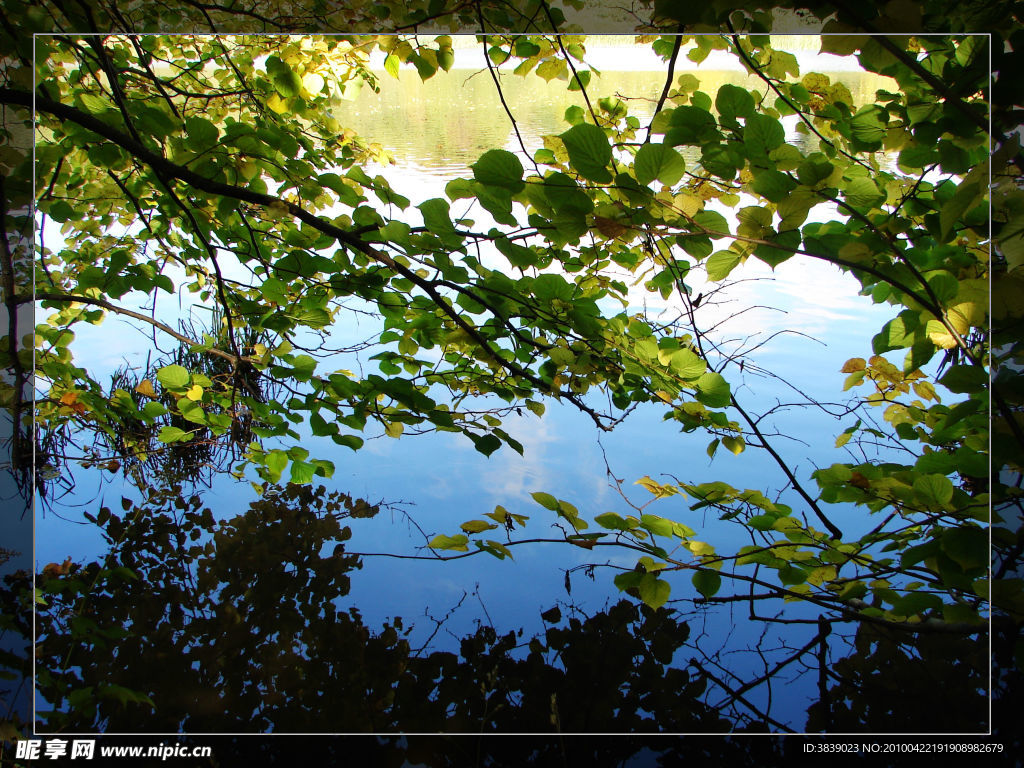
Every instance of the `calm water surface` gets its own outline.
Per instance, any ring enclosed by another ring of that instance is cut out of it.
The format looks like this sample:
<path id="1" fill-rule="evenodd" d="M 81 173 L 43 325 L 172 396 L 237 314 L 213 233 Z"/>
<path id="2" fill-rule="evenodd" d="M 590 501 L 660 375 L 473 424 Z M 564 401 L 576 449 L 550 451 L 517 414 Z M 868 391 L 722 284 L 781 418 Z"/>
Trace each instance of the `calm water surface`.
<path id="1" fill-rule="evenodd" d="M 530 492 L 545 491 L 572 502 L 588 517 L 610 510 L 629 512 L 610 479 L 619 477 L 631 499 L 644 502 L 650 496 L 632 482 L 645 475 L 689 481 L 723 480 L 741 488 L 781 491 L 781 476 L 765 453 L 750 449 L 736 457 L 723 450 L 712 462 L 704 452 L 710 437 L 683 434 L 661 419 L 664 408 L 643 407 L 610 434 L 599 434 L 586 415 L 548 400 L 546 417 L 512 417 L 504 427 L 526 447 L 523 457 L 505 447 L 487 459 L 457 435 L 444 434 L 370 439 L 359 453 L 320 442 L 311 452 L 337 464 L 329 486 L 358 497 L 395 504 L 395 511 L 356 522 L 348 551 L 409 554 L 423 548 L 423 534 L 456 533 L 460 523 L 492 511 L 497 503 L 533 518 L 526 536 L 558 536 L 552 515 L 531 500 Z M 752 361 L 780 378 L 761 374 L 749 363 L 744 373 L 727 373 L 739 398 L 754 411 L 801 399 L 795 390 L 825 402 L 842 399 L 840 366 L 851 356 L 870 356 L 870 338 L 893 314 L 858 295 L 856 281 L 819 262 L 794 258 L 773 271 L 751 261 L 740 272 L 757 280 L 737 283 L 725 294 L 732 304 L 701 307 L 697 320 L 707 327 L 724 321 L 741 306 L 758 306 L 721 326 L 718 337 L 738 343 L 785 329 L 800 332 L 780 335 L 756 352 Z M 515 548 L 515 562 L 500 562 L 485 554 L 448 564 L 368 557 L 352 581 L 352 596 L 370 626 L 397 615 L 417 624 L 424 636 L 434 627 L 424 614 L 440 617 L 470 592 L 446 627 L 458 637 L 489 616 L 500 629 L 542 627 L 538 613 L 563 600 L 593 611 L 618 598 L 609 569 L 597 569 L 594 581 L 577 571 L 571 578 L 571 596 L 565 590 L 565 570 L 590 561 L 631 566 L 636 558 L 625 553 L 599 559 L 571 546 L 547 544 Z M 444 195 L 444 183 L 457 176 L 469 176 L 468 165 L 491 147 L 518 149 L 517 139 L 486 72 L 459 68 L 421 84 L 415 73 L 404 69 L 398 81 L 380 72 L 381 95 L 367 91 L 339 108 L 338 119 L 392 151 L 397 164 L 378 168 L 413 204 Z M 833 447 L 836 436 L 853 421 L 798 407 L 771 418 L 781 434 L 777 445 L 805 479 L 813 468 L 843 459 L 847 454 Z M 557 81 L 547 84 L 505 75 L 501 82 L 529 151 L 542 146 L 541 136 L 565 131 L 564 111 L 582 99 Z M 109 320 L 100 333 L 86 327 L 79 332 L 79 358 L 100 366 L 142 362 L 147 347 L 145 335 Z M 37 564 L 96 555 L 105 549 L 92 528 L 65 521 L 51 513 L 38 520 Z M 603 70 L 599 95 L 628 94 L 630 109 L 643 118 L 649 115 L 664 82 L 661 72 Z M 740 529 L 693 511 L 679 497 L 655 504 L 650 511 L 686 522 L 724 552 L 748 542 Z M 209 492 L 208 505 L 226 517 L 242 511 L 253 492 L 248 485 L 219 480 Z M 714 638 L 738 621 L 733 640 L 741 648 L 757 638 L 746 638 L 742 608 L 735 617 L 725 610 L 693 619 Z M 699 70 L 701 89 L 713 95 L 724 82 L 753 84 L 742 72 Z M 845 72 L 838 75 L 859 100 L 873 93 L 880 80 Z M 82 472 L 78 502 L 94 509 L 96 478 Z M 99 492 L 111 507 L 132 490 L 107 485 Z M 113 327 L 125 340 L 115 354 L 100 337 Z M 864 515 L 851 508 L 840 525 L 852 533 Z M 673 581 L 673 597 L 692 597 L 688 578 Z M 780 718 L 799 726 L 805 705 L 794 699 L 794 710 Z M 342 336 L 366 337 L 369 327 L 340 329 Z M 62 518 L 79 519 L 76 509 L 63 509 Z M 652 293 L 635 297 L 646 301 L 657 307 Z M 451 639 L 442 634 L 434 640 L 438 648 Z M 794 143 L 807 143 L 806 137 L 791 132 Z M 601 54 L 612 63 L 622 51 Z"/>

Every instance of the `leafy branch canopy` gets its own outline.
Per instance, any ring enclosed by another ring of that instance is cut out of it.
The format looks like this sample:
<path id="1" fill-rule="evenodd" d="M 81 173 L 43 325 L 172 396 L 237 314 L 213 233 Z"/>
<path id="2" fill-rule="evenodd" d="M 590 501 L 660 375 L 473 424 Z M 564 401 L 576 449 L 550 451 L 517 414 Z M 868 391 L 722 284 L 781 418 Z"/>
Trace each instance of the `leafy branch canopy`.
<path id="1" fill-rule="evenodd" d="M 1001 137 L 992 153 L 987 38 L 967 34 L 821 37 L 824 53 L 856 54 L 861 67 L 895 83 L 863 102 L 821 72 L 806 72 L 757 27 L 759 15 L 726 18 L 717 35 L 671 35 L 655 27 L 637 39 L 663 60 L 667 79 L 649 118 L 627 98 L 600 92 L 583 35 L 507 34 L 485 5 L 465 4 L 448 21 L 483 25 L 474 41 L 499 92 L 507 75 L 563 82 L 582 99 L 540 149 L 528 151 L 506 104 L 519 147 L 487 149 L 437 197 L 413 205 L 405 190 L 367 169 L 388 160 L 387 149 L 357 134 L 336 117 L 340 103 L 411 66 L 423 81 L 452 69 L 460 39 L 396 27 L 396 34 L 362 36 L 57 34 L 37 39 L 33 65 L 13 71 L 0 88 L 4 106 L 35 111 L 34 199 L 42 235 L 32 264 L 5 256 L 9 307 L 39 302 L 43 312 L 27 347 L 3 352 L 15 384 L 3 384 L 5 403 L 49 435 L 94 436 L 74 459 L 144 480 L 140 467 L 154 455 L 186 456 L 197 447 L 230 446 L 238 478 L 305 484 L 332 477 L 334 467 L 304 435 L 359 451 L 367 435 L 459 432 L 484 454 L 524 448 L 503 426 L 510 415 L 558 401 L 585 412 L 599 430 L 612 430 L 637 407 L 658 407 L 679 430 L 709 434 L 707 453 L 764 450 L 781 473 L 774 486 L 745 490 L 717 480 L 639 480 L 650 497 L 625 514 L 578 509 L 555 488 L 535 490 L 533 499 L 561 522 L 564 542 L 597 553 L 610 546 L 636 553 L 636 567 L 619 571 L 614 584 L 656 609 L 681 591 L 672 574 L 683 572 L 701 600 L 732 599 L 756 589 L 819 606 L 827 617 L 910 631 L 985 632 L 992 602 L 1002 617 L 1020 620 L 1024 582 L 1011 574 L 1019 555 L 1019 489 L 989 468 L 1019 471 L 1024 440 L 1018 418 L 1019 389 L 1008 382 L 1020 352 L 1012 333 L 1021 315 L 1019 197 L 1013 179 L 1018 145 Z M 864 351 L 844 365 L 845 388 L 861 394 L 856 423 L 831 438 L 864 456 L 799 475 L 736 390 L 745 360 L 725 353 L 695 318 L 704 297 L 690 285 L 699 274 L 711 291 L 759 261 L 773 268 L 792 259 L 827 262 L 858 280 L 863 296 L 892 307 L 893 319 L 864 338 Z M 127 316 L 179 350 L 142 379 L 110 386 L 75 362 L 75 328 Z M 499 507 L 429 542 L 440 553 L 510 557 L 529 515 Z M 743 524 L 752 543 L 725 552 L 664 510 L 671 496 Z M 697 65 L 716 50 L 734 55 L 758 85 L 702 91 L 700 73 L 677 74 L 686 60 Z M 178 327 L 143 304 L 177 294 L 214 308 L 208 329 Z M 680 308 L 671 323 L 636 307 L 636 285 Z M 837 510 L 852 503 L 874 521 L 867 533 L 844 533 Z M 33 362 L 46 393 L 29 408 L 19 387 Z M 353 343 L 338 332 L 365 319 L 373 335 Z M 792 120 L 809 145 L 790 143 L 786 127 Z M 543 3 L 535 9 L 557 28 L 563 19 Z M 886 445 L 885 461 L 870 458 L 866 446 Z M 46 462 L 73 458 L 42 446 Z M 383 57 L 384 73 L 369 67 L 374 52 Z"/>

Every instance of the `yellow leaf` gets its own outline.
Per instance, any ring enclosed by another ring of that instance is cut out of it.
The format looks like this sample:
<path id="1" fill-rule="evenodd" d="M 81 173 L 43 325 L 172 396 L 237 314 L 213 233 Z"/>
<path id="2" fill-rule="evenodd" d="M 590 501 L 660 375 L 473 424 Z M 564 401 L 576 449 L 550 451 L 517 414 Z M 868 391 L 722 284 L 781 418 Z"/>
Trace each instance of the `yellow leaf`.
<path id="1" fill-rule="evenodd" d="M 931 383 L 926 381 L 922 381 L 913 383 L 913 388 L 916 394 L 926 400 L 935 400 L 941 402 L 940 398 Z"/>
<path id="2" fill-rule="evenodd" d="M 875 369 L 877 373 L 881 374 L 891 379 L 895 377 L 902 378 L 902 376 L 897 368 L 885 358 L 880 355 L 875 355 L 870 358 L 868 362 L 871 367 Z"/>
<path id="3" fill-rule="evenodd" d="M 827 98 L 830 103 L 842 102 L 848 105 L 853 105 L 854 101 L 849 89 L 843 84 L 837 82 L 827 88 L 826 93 Z"/>
<path id="4" fill-rule="evenodd" d="M 971 327 L 981 327 L 985 325 L 988 302 L 988 286 L 985 280 L 974 279 L 961 281 L 956 299 L 956 304 L 947 311 L 947 318 L 956 331 L 962 335 L 967 334 Z"/>
<path id="5" fill-rule="evenodd" d="M 270 109 L 279 114 L 286 112 L 288 109 L 287 103 L 275 92 L 267 101 L 267 105 Z"/>
<path id="6" fill-rule="evenodd" d="M 817 73 L 807 73 L 802 79 L 801 84 L 810 91 L 824 91 L 830 83 L 830 79 L 828 75 Z"/>
<path id="7" fill-rule="evenodd" d="M 885 138 L 883 140 L 883 146 L 886 151 L 894 152 L 903 148 L 912 139 L 912 134 L 902 126 L 898 126 L 887 129 Z"/>
<path id="8" fill-rule="evenodd" d="M 302 76 L 302 87 L 308 94 L 313 95 L 319 94 L 324 85 L 324 79 L 321 75 L 311 72 Z"/>
<path id="9" fill-rule="evenodd" d="M 699 197 L 690 193 L 683 193 L 676 195 L 673 199 L 673 204 L 676 209 L 687 218 L 691 218 L 703 208 L 703 200 Z"/>
<path id="10" fill-rule="evenodd" d="M 202 399 L 203 393 L 203 388 L 198 385 L 193 385 L 186 394 L 186 397 L 190 400 L 194 401 L 198 401 Z"/>
<path id="11" fill-rule="evenodd" d="M 807 583 L 814 586 L 819 586 L 824 583 L 833 581 L 837 575 L 837 570 L 835 566 L 830 565 L 828 566 L 821 566 L 813 569 L 808 576 Z"/>
<path id="12" fill-rule="evenodd" d="M 721 445 L 736 455 L 740 454 L 745 449 L 745 443 L 742 437 L 730 436 L 722 437 Z"/>
<path id="13" fill-rule="evenodd" d="M 713 546 L 705 542 L 691 540 L 684 543 L 693 554 L 698 556 L 709 555 L 713 555 L 715 550 Z"/>
<path id="14" fill-rule="evenodd" d="M 399 422 L 391 422 L 385 426 L 385 432 L 389 437 L 396 438 L 400 437 L 404 431 L 404 425 Z"/>
<path id="15" fill-rule="evenodd" d="M 803 584 L 790 585 L 785 588 L 791 593 L 797 593 L 795 594 L 788 594 L 783 598 L 785 602 L 792 602 L 800 600 L 802 599 L 795 595 L 802 595 L 809 594 L 811 590 L 810 586 L 805 583 Z"/>
<path id="16" fill-rule="evenodd" d="M 287 204 L 284 201 L 276 200 L 266 206 L 264 210 L 268 218 L 275 220 L 280 220 L 290 215 L 290 211 Z"/>
<path id="17" fill-rule="evenodd" d="M 925 328 L 928 340 L 936 346 L 942 349 L 950 349 L 957 346 L 957 342 L 941 322 L 937 320 L 929 320 L 926 324 Z"/>
<path id="18" fill-rule="evenodd" d="M 853 373 L 858 371 L 862 371 L 866 369 L 866 361 L 862 358 L 851 358 L 845 362 L 843 366 L 839 371 L 843 373 Z"/>
<path id="19" fill-rule="evenodd" d="M 147 397 L 154 398 L 156 397 L 156 393 L 150 380 L 144 379 L 136 386 L 135 391 L 136 392 Z"/>
<path id="20" fill-rule="evenodd" d="M 678 493 L 678 489 L 671 485 L 664 485 L 652 480 L 649 476 L 645 476 L 635 482 L 657 497 L 665 497 L 674 495 Z"/>

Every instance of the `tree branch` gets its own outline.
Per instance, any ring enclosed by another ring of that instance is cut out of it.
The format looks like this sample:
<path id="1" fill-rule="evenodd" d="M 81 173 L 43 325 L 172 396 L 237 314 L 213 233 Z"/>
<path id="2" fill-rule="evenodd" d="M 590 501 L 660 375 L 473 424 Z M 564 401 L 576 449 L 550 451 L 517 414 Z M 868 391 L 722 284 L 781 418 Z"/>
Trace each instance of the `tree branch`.
<path id="1" fill-rule="evenodd" d="M 65 302 L 75 302 L 97 306 L 120 315 L 126 316 L 146 323 L 160 330 L 181 342 L 193 346 L 198 345 L 198 341 L 178 332 L 171 327 L 149 316 L 111 303 L 102 299 L 62 292 L 50 291 L 39 291 L 34 295 L 21 295 L 16 298 L 16 304 L 30 303 L 35 300 Z M 251 358 L 233 354 L 214 347 L 205 350 L 206 353 L 226 360 L 237 366 L 243 362 L 250 363 L 257 362 Z"/>
<path id="2" fill-rule="evenodd" d="M 40 95 L 9 88 L 0 88 L 0 102 L 34 107 L 62 119 L 74 122 L 120 146 L 151 167 L 158 176 L 175 178 L 205 192 L 257 205 L 283 207 L 294 217 L 343 244 L 394 270 L 423 290 L 445 314 L 472 339 L 485 356 L 507 371 L 527 381 L 538 390 L 547 391 L 549 386 L 539 377 L 504 357 L 438 293 L 432 283 L 396 261 L 389 255 L 343 229 L 296 204 L 277 197 L 207 178 L 185 167 L 172 162 L 117 129 L 82 111 Z M 566 400 L 579 410 L 589 415 L 599 429 L 609 429 L 604 418 L 569 390 L 553 390 L 553 394 Z"/>
<path id="3" fill-rule="evenodd" d="M 677 29 L 672 51 L 669 58 L 665 83 L 653 113 L 655 115 L 661 112 L 673 82 L 675 65 L 681 48 L 682 36 L 681 34 L 685 28 L 681 23 Z M 653 124 L 649 124 L 644 142 L 645 145 L 650 142 Z"/>

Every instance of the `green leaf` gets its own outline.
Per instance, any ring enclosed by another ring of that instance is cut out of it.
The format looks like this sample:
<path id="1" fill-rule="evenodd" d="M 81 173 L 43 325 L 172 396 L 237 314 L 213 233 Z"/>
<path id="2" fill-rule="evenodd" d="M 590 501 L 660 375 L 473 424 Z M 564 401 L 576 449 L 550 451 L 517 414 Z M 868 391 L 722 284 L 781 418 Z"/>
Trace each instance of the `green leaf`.
<path id="1" fill-rule="evenodd" d="M 152 401 L 145 404 L 142 409 L 143 415 L 148 419 L 155 419 L 167 413 L 167 408 L 159 402 Z"/>
<path id="2" fill-rule="evenodd" d="M 472 167 L 475 179 L 486 186 L 494 186 L 506 189 L 514 194 L 522 190 L 525 186 L 522 180 L 523 176 L 523 167 L 519 159 L 513 153 L 499 149 L 493 149 L 484 153 Z"/>
<path id="3" fill-rule="evenodd" d="M 468 534 L 474 534 L 497 528 L 497 525 L 480 520 L 471 520 L 460 525 L 460 528 Z"/>
<path id="4" fill-rule="evenodd" d="M 662 144 L 647 143 L 643 145 L 637 153 L 634 163 L 634 168 L 637 179 L 640 183 L 646 185 L 656 179 L 669 186 L 676 184 L 682 177 L 686 167 L 685 161 L 681 155 L 669 146 Z"/>
<path id="5" fill-rule="evenodd" d="M 141 693 L 116 684 L 105 684 L 98 686 L 97 692 L 98 697 L 102 699 L 112 699 L 117 701 L 122 707 L 130 703 L 148 704 L 155 709 L 155 706 L 149 697 Z"/>
<path id="6" fill-rule="evenodd" d="M 558 500 L 553 496 L 545 492 L 533 492 L 531 495 L 536 502 L 542 506 L 552 511 L 558 511 L 559 507 Z"/>
<path id="7" fill-rule="evenodd" d="M 769 151 L 785 143 L 785 130 L 780 122 L 775 118 L 761 114 L 755 114 L 747 119 L 743 134 L 747 150 L 751 158 L 761 158 L 766 160 Z"/>
<path id="8" fill-rule="evenodd" d="M 350 186 L 343 181 L 340 175 L 329 172 L 318 175 L 318 183 L 336 193 L 343 204 L 353 207 L 359 205 L 361 199 L 358 193 Z"/>
<path id="9" fill-rule="evenodd" d="M 450 48 L 441 48 L 437 53 L 437 58 L 439 66 L 446 72 L 450 71 L 454 63 L 455 58 L 454 51 Z"/>
<path id="10" fill-rule="evenodd" d="M 290 98 L 298 95 L 302 87 L 302 82 L 301 77 L 290 68 L 286 64 L 284 69 L 280 69 L 274 74 L 272 79 L 275 89 L 282 98 Z"/>
<path id="11" fill-rule="evenodd" d="M 647 605 L 656 610 L 664 605 L 667 601 L 670 595 L 671 590 L 670 585 L 667 581 L 660 579 L 652 573 L 647 573 L 641 578 L 637 587 L 640 598 Z"/>
<path id="12" fill-rule="evenodd" d="M 714 281 L 719 281 L 725 279 L 730 273 L 740 262 L 742 258 L 741 254 L 731 250 L 724 250 L 716 252 L 709 257 L 706 263 L 707 275 L 709 280 Z"/>
<path id="13" fill-rule="evenodd" d="M 745 163 L 744 157 L 738 151 L 719 144 L 708 144 L 703 147 L 700 162 L 703 168 L 709 172 L 726 180 L 731 180 L 735 177 L 736 173 Z"/>
<path id="14" fill-rule="evenodd" d="M 729 224 L 727 220 L 721 213 L 711 210 L 702 210 L 693 217 L 694 222 L 704 230 L 710 233 L 716 233 L 712 236 L 719 237 L 728 237 L 730 232 Z"/>
<path id="15" fill-rule="evenodd" d="M 941 599 L 936 595 L 923 592 L 910 592 L 899 597 L 894 603 L 891 612 L 900 616 L 912 616 L 924 613 L 929 610 L 937 610 L 942 608 L 943 604 Z"/>
<path id="16" fill-rule="evenodd" d="M 180 365 L 173 364 L 165 366 L 158 370 L 156 375 L 157 379 L 163 387 L 172 390 L 184 389 L 188 384 L 190 379 L 189 371 Z"/>
<path id="17" fill-rule="evenodd" d="M 611 146 L 603 130 L 592 124 L 582 123 L 571 128 L 560 136 L 568 151 L 571 165 L 580 175 L 589 180 L 599 183 L 607 183 L 612 181 L 612 176 L 608 168 L 612 158 Z"/>
<path id="18" fill-rule="evenodd" d="M 887 118 L 885 112 L 878 106 L 873 104 L 862 107 L 850 120 L 851 136 L 868 151 L 873 151 L 880 148 L 886 135 Z"/>
<path id="19" fill-rule="evenodd" d="M 425 55 L 414 53 L 409 58 L 409 62 L 413 63 L 422 81 L 426 81 L 436 73 L 438 67 L 435 62 L 430 59 Z"/>
<path id="20" fill-rule="evenodd" d="M 913 488 L 929 506 L 945 507 L 952 501 L 954 488 L 950 479 L 942 475 L 934 474 L 928 474 L 914 479 Z"/>
<path id="21" fill-rule="evenodd" d="M 950 301 L 956 297 L 960 287 L 960 283 L 957 277 L 949 271 L 941 270 L 928 273 L 925 276 L 930 288 L 940 302 L 944 304 Z"/>
<path id="22" fill-rule="evenodd" d="M 797 173 L 798 178 L 801 184 L 812 187 L 830 177 L 834 169 L 833 164 L 827 160 L 825 156 L 820 153 L 815 153 L 811 155 L 798 166 Z"/>
<path id="23" fill-rule="evenodd" d="M 731 392 L 728 382 L 718 373 L 710 371 L 700 377 L 697 382 L 697 397 L 699 401 L 710 407 L 724 407 L 729 405 Z"/>
<path id="24" fill-rule="evenodd" d="M 941 545 L 942 551 L 958 564 L 965 570 L 970 570 L 986 567 L 990 561 L 989 535 L 986 530 L 971 526 L 946 529 L 942 534 Z"/>
<path id="25" fill-rule="evenodd" d="M 799 230 L 791 229 L 769 236 L 768 240 L 774 243 L 778 243 L 781 247 L 777 248 L 769 245 L 759 244 L 754 251 L 755 256 L 766 263 L 774 269 L 777 266 L 792 257 L 795 249 L 799 248 L 802 238 Z"/>
<path id="26" fill-rule="evenodd" d="M 314 459 L 311 463 L 314 465 L 316 474 L 326 478 L 330 478 L 334 476 L 335 466 L 330 460 Z"/>
<path id="27" fill-rule="evenodd" d="M 796 183 L 788 175 L 776 170 L 757 170 L 752 185 L 752 189 L 767 200 L 778 203 L 785 199 L 790 192 L 796 187 Z"/>
<path id="28" fill-rule="evenodd" d="M 691 350 L 687 348 L 683 348 L 673 353 L 669 359 L 669 365 L 673 372 L 686 381 L 697 379 L 705 373 L 707 368 L 706 362 Z"/>
<path id="29" fill-rule="evenodd" d="M 594 203 L 590 198 L 570 176 L 562 173 L 553 173 L 545 178 L 543 188 L 545 196 L 548 202 L 557 212 L 575 212 L 583 214 L 591 212 L 594 208 Z"/>
<path id="30" fill-rule="evenodd" d="M 501 442 L 499 438 L 491 434 L 485 434 L 481 436 L 471 435 L 470 436 L 473 440 L 476 450 L 486 456 L 489 456 L 501 447 Z"/>
<path id="31" fill-rule="evenodd" d="M 427 545 L 432 549 L 450 550 L 467 552 L 469 550 L 467 545 L 469 540 L 466 535 L 460 534 L 453 537 L 442 535 L 435 536 Z"/>
<path id="32" fill-rule="evenodd" d="M 284 469 L 288 464 L 289 460 L 287 453 L 279 449 L 275 449 L 268 453 L 265 458 L 265 463 L 271 474 L 271 478 L 273 482 L 277 482 L 280 478 Z"/>
<path id="33" fill-rule="evenodd" d="M 499 46 L 495 45 L 488 49 L 488 57 L 495 65 L 499 65 L 504 62 L 510 57 L 510 53 Z"/>
<path id="34" fill-rule="evenodd" d="M 885 194 L 879 190 L 874 180 L 866 176 L 858 176 L 847 182 L 843 188 L 845 200 L 851 206 L 857 208 L 868 208 L 879 205 L 885 201 Z"/>
<path id="35" fill-rule="evenodd" d="M 487 540 L 482 544 L 479 542 L 475 542 L 477 546 L 488 552 L 501 560 L 506 558 L 513 559 L 512 553 L 510 549 L 499 542 L 492 540 Z"/>
<path id="36" fill-rule="evenodd" d="M 650 574 L 645 574 L 635 570 L 630 570 L 618 574 L 614 577 L 613 582 L 621 591 L 625 591 L 631 588 L 636 588 L 644 577 Z"/>
<path id="37" fill-rule="evenodd" d="M 984 187 L 981 181 L 966 181 L 959 186 L 954 194 L 941 208 L 940 215 L 941 238 L 944 242 L 949 240 L 955 227 L 965 213 L 977 203 L 984 191 Z"/>
<path id="38" fill-rule="evenodd" d="M 163 426 L 158 433 L 158 440 L 163 443 L 168 444 L 179 442 L 186 442 L 192 439 L 193 435 L 191 432 L 187 432 L 177 427 L 169 426 Z"/>
<path id="39" fill-rule="evenodd" d="M 331 315 L 327 310 L 317 307 L 301 309 L 294 314 L 289 316 L 294 318 L 298 324 L 315 329 L 319 329 L 327 327 L 332 321 Z"/>
<path id="40" fill-rule="evenodd" d="M 563 301 L 571 301 L 574 291 L 574 285 L 565 280 L 563 276 L 556 274 L 546 273 L 538 276 L 534 281 L 533 286 L 534 293 L 539 300 L 548 301 L 555 299 Z"/>
<path id="41" fill-rule="evenodd" d="M 628 521 L 616 513 L 612 512 L 608 512 L 596 516 L 593 521 L 603 528 L 614 530 L 630 530 L 631 527 Z"/>
<path id="42" fill-rule="evenodd" d="M 549 58 L 541 62 L 536 69 L 536 74 L 547 82 L 557 78 L 565 79 L 568 69 L 566 62 L 560 58 Z"/>
<path id="43" fill-rule="evenodd" d="M 722 438 L 722 445 L 728 450 L 735 455 L 738 455 L 744 451 L 745 447 L 745 442 L 741 437 L 733 436 L 727 436 Z"/>
<path id="44" fill-rule="evenodd" d="M 779 577 L 782 584 L 788 586 L 802 584 L 807 581 L 807 572 L 801 568 L 787 565 L 779 569 Z"/>
<path id="45" fill-rule="evenodd" d="M 722 137 L 715 119 L 708 111 L 697 106 L 685 105 L 677 108 L 671 114 L 670 125 L 665 138 L 665 143 L 672 146 L 681 145 L 700 145 L 718 142 Z"/>
<path id="46" fill-rule="evenodd" d="M 882 330 L 872 340 L 872 349 L 875 354 L 880 354 L 892 350 L 904 348 L 912 344 L 918 327 L 919 319 L 916 313 L 909 311 L 905 311 L 884 326 Z"/>
<path id="47" fill-rule="evenodd" d="M 449 214 L 449 203 L 441 198 L 433 198 L 423 202 L 418 207 L 422 214 L 425 225 L 429 231 L 442 237 L 445 242 L 453 241 L 461 243 L 461 237 L 457 235 L 456 231 Z"/>
<path id="48" fill-rule="evenodd" d="M 317 361 L 309 355 L 302 354 L 296 356 L 292 362 L 293 370 L 293 375 L 297 380 L 304 381 L 308 381 L 312 376 L 317 366 Z"/>
<path id="49" fill-rule="evenodd" d="M 316 466 L 310 462 L 300 461 L 293 461 L 291 467 L 290 482 L 298 484 L 306 484 L 311 482 L 316 472 Z"/>
<path id="50" fill-rule="evenodd" d="M 980 367 L 966 364 L 958 364 L 950 367 L 938 382 L 952 392 L 969 394 L 981 391 L 987 387 L 989 378 L 987 371 Z"/>
<path id="51" fill-rule="evenodd" d="M 754 113 L 755 103 L 751 93 L 743 88 L 730 84 L 724 84 L 719 88 L 715 102 L 716 108 L 723 119 L 732 120 L 738 117 L 748 118 Z"/>
<path id="52" fill-rule="evenodd" d="M 711 570 L 700 570 L 693 573 L 692 582 L 697 591 L 706 598 L 713 597 L 720 589 L 722 580 L 720 575 L 716 572 Z"/>
<path id="53" fill-rule="evenodd" d="M 531 41 L 526 37 L 520 37 L 516 39 L 514 48 L 516 56 L 520 58 L 530 58 L 540 53 L 541 49 L 537 44 Z"/>
<path id="54" fill-rule="evenodd" d="M 334 442 L 354 450 L 360 449 L 364 443 L 363 439 L 355 435 L 337 435 L 332 438 Z"/>
<path id="55" fill-rule="evenodd" d="M 910 567 L 935 555 L 940 547 L 940 542 L 934 539 L 925 543 L 910 547 L 901 554 L 900 563 L 901 567 L 905 569 Z"/>
<path id="56" fill-rule="evenodd" d="M 85 110 L 93 114 L 101 114 L 109 109 L 113 109 L 113 105 L 100 97 L 87 93 L 82 93 L 79 97 Z"/>
<path id="57" fill-rule="evenodd" d="M 903 167 L 909 169 L 919 169 L 939 162 L 939 156 L 936 148 L 932 146 L 914 145 L 900 151 L 898 158 L 898 164 Z"/>
<path id="58" fill-rule="evenodd" d="M 641 515 L 640 526 L 655 535 L 667 537 L 672 537 L 674 529 L 672 521 L 659 516 L 647 514 Z"/>
<path id="59" fill-rule="evenodd" d="M 194 151 L 199 152 L 210 148 L 217 144 L 219 133 L 217 128 L 212 122 L 197 116 L 193 116 L 186 119 L 185 124 L 185 129 L 189 146 Z"/>

